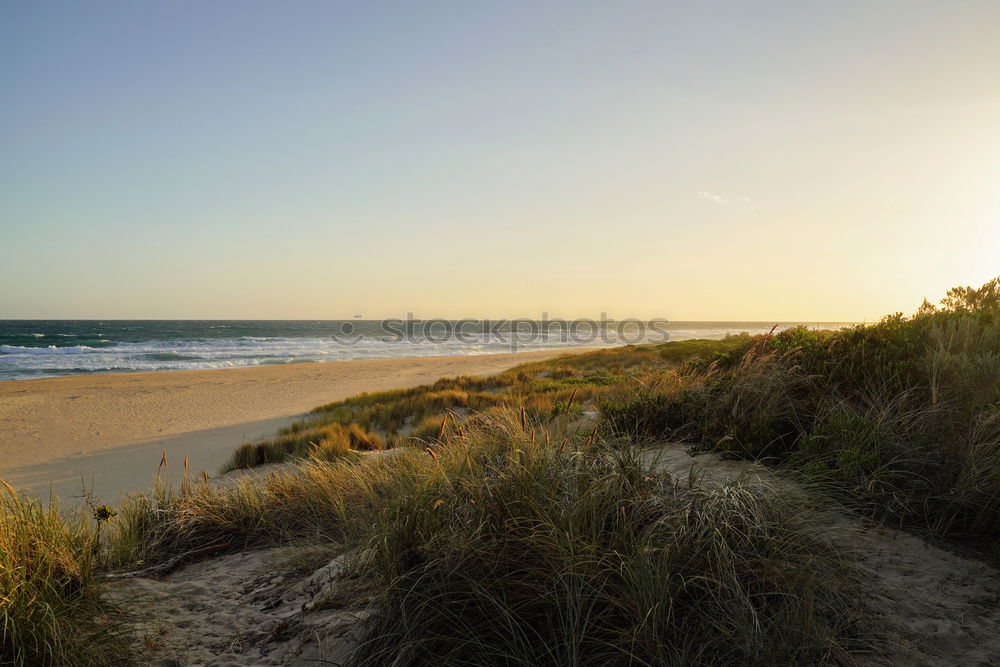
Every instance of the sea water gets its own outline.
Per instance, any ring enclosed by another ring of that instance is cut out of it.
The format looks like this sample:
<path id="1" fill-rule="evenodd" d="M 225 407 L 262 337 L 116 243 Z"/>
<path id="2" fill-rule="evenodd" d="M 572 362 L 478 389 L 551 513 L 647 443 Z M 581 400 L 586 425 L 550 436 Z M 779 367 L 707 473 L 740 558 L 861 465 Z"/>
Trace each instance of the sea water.
<path id="1" fill-rule="evenodd" d="M 575 328 L 547 323 L 492 321 L 425 321 L 321 320 L 245 321 L 143 320 L 0 320 L 0 380 L 94 373 L 233 368 L 274 364 L 415 356 L 468 355 L 535 350 L 611 346 L 629 343 L 701 338 L 716 339 L 743 332 L 757 334 L 801 324 L 813 328 L 839 328 L 851 324 L 840 322 L 660 322 L 657 327 L 588 322 Z"/>

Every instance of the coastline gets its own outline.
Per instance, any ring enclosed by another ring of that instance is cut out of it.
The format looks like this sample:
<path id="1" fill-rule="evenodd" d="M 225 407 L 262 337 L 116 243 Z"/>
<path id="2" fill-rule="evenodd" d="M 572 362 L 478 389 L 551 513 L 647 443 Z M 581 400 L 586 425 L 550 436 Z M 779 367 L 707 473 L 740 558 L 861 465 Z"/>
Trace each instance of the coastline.
<path id="1" fill-rule="evenodd" d="M 122 493 L 149 489 L 162 455 L 166 451 L 172 479 L 180 480 L 183 457 L 188 455 L 191 472 L 213 474 L 242 441 L 269 435 L 288 422 L 319 405 L 362 393 L 409 387 L 428 383 L 445 376 L 495 374 L 519 364 L 586 351 L 582 348 L 481 355 L 411 357 L 289 364 L 230 369 L 96 374 L 0 382 L 0 478 L 17 488 L 46 497 L 51 493 L 65 499 L 80 495 L 82 483 L 103 501 L 114 501 Z"/>

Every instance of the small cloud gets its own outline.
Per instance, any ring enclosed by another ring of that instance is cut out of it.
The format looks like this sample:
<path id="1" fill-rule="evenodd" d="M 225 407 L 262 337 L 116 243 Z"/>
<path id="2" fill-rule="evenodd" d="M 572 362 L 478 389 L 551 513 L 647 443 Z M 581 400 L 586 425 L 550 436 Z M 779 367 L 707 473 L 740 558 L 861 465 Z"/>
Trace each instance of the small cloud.
<path id="1" fill-rule="evenodd" d="M 697 199 L 710 202 L 719 205 L 725 206 L 730 204 L 734 204 L 744 207 L 748 207 L 750 211 L 754 211 L 758 208 L 749 195 L 741 195 L 733 197 L 729 197 L 706 191 L 699 191 L 695 194 Z"/>
<path id="2" fill-rule="evenodd" d="M 716 204 L 723 205 L 729 204 L 729 200 L 722 196 L 705 191 L 700 191 L 696 193 L 696 198 L 701 200 L 710 201 Z"/>

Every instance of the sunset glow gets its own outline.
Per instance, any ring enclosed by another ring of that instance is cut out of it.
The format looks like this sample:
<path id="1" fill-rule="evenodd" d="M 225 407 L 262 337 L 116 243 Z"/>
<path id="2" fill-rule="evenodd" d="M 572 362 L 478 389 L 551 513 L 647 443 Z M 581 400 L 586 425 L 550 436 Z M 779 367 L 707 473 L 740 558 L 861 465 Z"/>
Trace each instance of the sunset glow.
<path id="1" fill-rule="evenodd" d="M 0 76 L 6 95 L 0 110 L 0 318 L 327 318 L 421 316 L 625 316 L 700 319 L 872 320 L 958 284 L 980 284 L 1000 272 L 1000 4 L 993 2 L 900 2 L 704 4 L 683 8 L 665 3 L 527 3 L 512 7 L 440 3 L 385 8 L 320 2 L 298 4 L 295 12 L 275 3 L 11 4 L 0 10 Z"/>

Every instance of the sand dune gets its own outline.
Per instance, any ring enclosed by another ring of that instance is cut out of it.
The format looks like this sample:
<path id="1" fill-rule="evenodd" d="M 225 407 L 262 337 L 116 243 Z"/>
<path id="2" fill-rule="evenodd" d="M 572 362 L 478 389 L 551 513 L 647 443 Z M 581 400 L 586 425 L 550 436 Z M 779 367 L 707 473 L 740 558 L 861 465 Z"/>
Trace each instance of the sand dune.
<path id="1" fill-rule="evenodd" d="M 241 441 L 267 435 L 317 405 L 367 391 L 377 391 L 428 383 L 444 376 L 497 373 L 517 364 L 566 354 L 565 350 L 470 356 L 420 357 L 280 365 L 237 369 L 92 375 L 0 382 L 0 477 L 18 488 L 46 495 L 49 489 L 65 499 L 81 492 L 81 481 L 98 496 L 113 501 L 120 493 L 148 488 L 164 450 L 176 477 L 184 455 L 189 457 L 192 471 L 215 471 Z"/>

